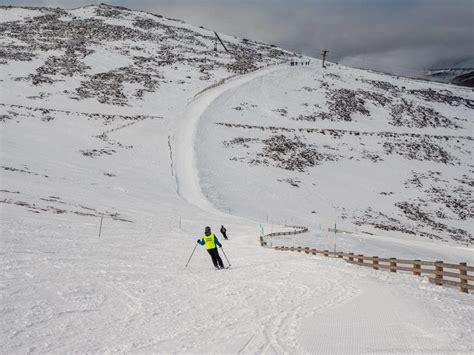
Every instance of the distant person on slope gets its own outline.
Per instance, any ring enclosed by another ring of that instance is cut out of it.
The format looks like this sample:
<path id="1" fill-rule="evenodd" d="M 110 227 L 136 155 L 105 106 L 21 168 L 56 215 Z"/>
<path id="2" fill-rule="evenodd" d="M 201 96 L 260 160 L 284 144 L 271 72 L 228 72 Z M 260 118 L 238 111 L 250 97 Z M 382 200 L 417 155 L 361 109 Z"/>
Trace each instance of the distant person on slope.
<path id="1" fill-rule="evenodd" d="M 208 225 L 205 229 L 205 234 L 202 239 L 198 239 L 197 243 L 201 245 L 205 245 L 206 249 L 210 255 L 214 266 L 216 269 L 220 269 L 224 268 L 223 262 L 218 253 L 217 246 L 222 247 L 221 243 L 219 241 L 215 235 L 211 233 L 211 229 Z"/>
<path id="2" fill-rule="evenodd" d="M 220 231 L 223 236 L 225 240 L 228 240 L 228 238 L 226 234 L 226 229 L 222 224 L 220 230 Z"/>

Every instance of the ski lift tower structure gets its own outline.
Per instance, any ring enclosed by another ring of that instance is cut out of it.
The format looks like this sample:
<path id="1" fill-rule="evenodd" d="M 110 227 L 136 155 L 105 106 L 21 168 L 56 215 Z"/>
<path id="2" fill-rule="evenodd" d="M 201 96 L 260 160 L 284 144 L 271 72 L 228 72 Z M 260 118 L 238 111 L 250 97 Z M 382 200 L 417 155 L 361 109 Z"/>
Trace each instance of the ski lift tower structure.
<path id="1" fill-rule="evenodd" d="M 217 33 L 217 32 L 214 31 L 214 32 L 216 39 L 216 40 L 218 40 L 224 49 L 227 53 L 231 54 L 227 48 L 224 43 L 221 39 Z M 214 50 L 217 51 L 217 41 L 215 42 Z"/>
<path id="2" fill-rule="evenodd" d="M 321 53 L 323 57 L 322 68 L 326 68 L 325 64 L 326 58 L 328 51 L 329 50 L 323 50 L 322 53 Z"/>

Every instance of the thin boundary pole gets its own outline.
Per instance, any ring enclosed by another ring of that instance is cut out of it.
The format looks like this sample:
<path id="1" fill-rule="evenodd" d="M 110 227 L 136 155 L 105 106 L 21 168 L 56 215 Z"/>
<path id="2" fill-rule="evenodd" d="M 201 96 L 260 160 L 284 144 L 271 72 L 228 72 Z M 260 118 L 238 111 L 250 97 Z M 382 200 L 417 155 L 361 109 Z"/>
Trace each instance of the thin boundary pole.
<path id="1" fill-rule="evenodd" d="M 102 213 L 101 218 L 99 232 L 98 238 L 100 239 L 101 235 L 102 226 L 103 222 L 103 217 L 104 217 Z"/>

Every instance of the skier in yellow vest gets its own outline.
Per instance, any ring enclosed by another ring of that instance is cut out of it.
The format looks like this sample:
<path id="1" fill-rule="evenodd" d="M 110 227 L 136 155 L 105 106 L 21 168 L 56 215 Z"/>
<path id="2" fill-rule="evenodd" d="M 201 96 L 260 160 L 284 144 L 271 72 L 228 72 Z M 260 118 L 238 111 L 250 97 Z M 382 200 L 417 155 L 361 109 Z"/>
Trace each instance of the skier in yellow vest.
<path id="1" fill-rule="evenodd" d="M 201 245 L 205 245 L 206 249 L 210 255 L 215 268 L 220 269 L 224 268 L 223 262 L 219 255 L 218 251 L 217 246 L 222 247 L 221 243 L 219 241 L 215 235 L 211 232 L 211 228 L 207 226 L 205 229 L 205 234 L 202 239 L 198 239 L 197 243 Z"/>

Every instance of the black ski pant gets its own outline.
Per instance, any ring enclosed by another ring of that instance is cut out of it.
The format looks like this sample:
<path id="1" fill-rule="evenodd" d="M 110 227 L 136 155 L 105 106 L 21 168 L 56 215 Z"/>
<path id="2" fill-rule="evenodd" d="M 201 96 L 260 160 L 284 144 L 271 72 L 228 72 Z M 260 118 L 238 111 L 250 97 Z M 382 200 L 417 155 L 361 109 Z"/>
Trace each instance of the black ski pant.
<path id="1" fill-rule="evenodd" d="M 221 232 L 225 240 L 226 239 L 227 241 L 228 238 L 226 234 L 226 232 Z"/>
<path id="2" fill-rule="evenodd" d="M 212 248 L 214 249 L 209 249 L 207 250 L 211 257 L 213 263 L 216 268 L 219 267 L 224 267 L 222 260 L 219 255 L 217 248 Z"/>

